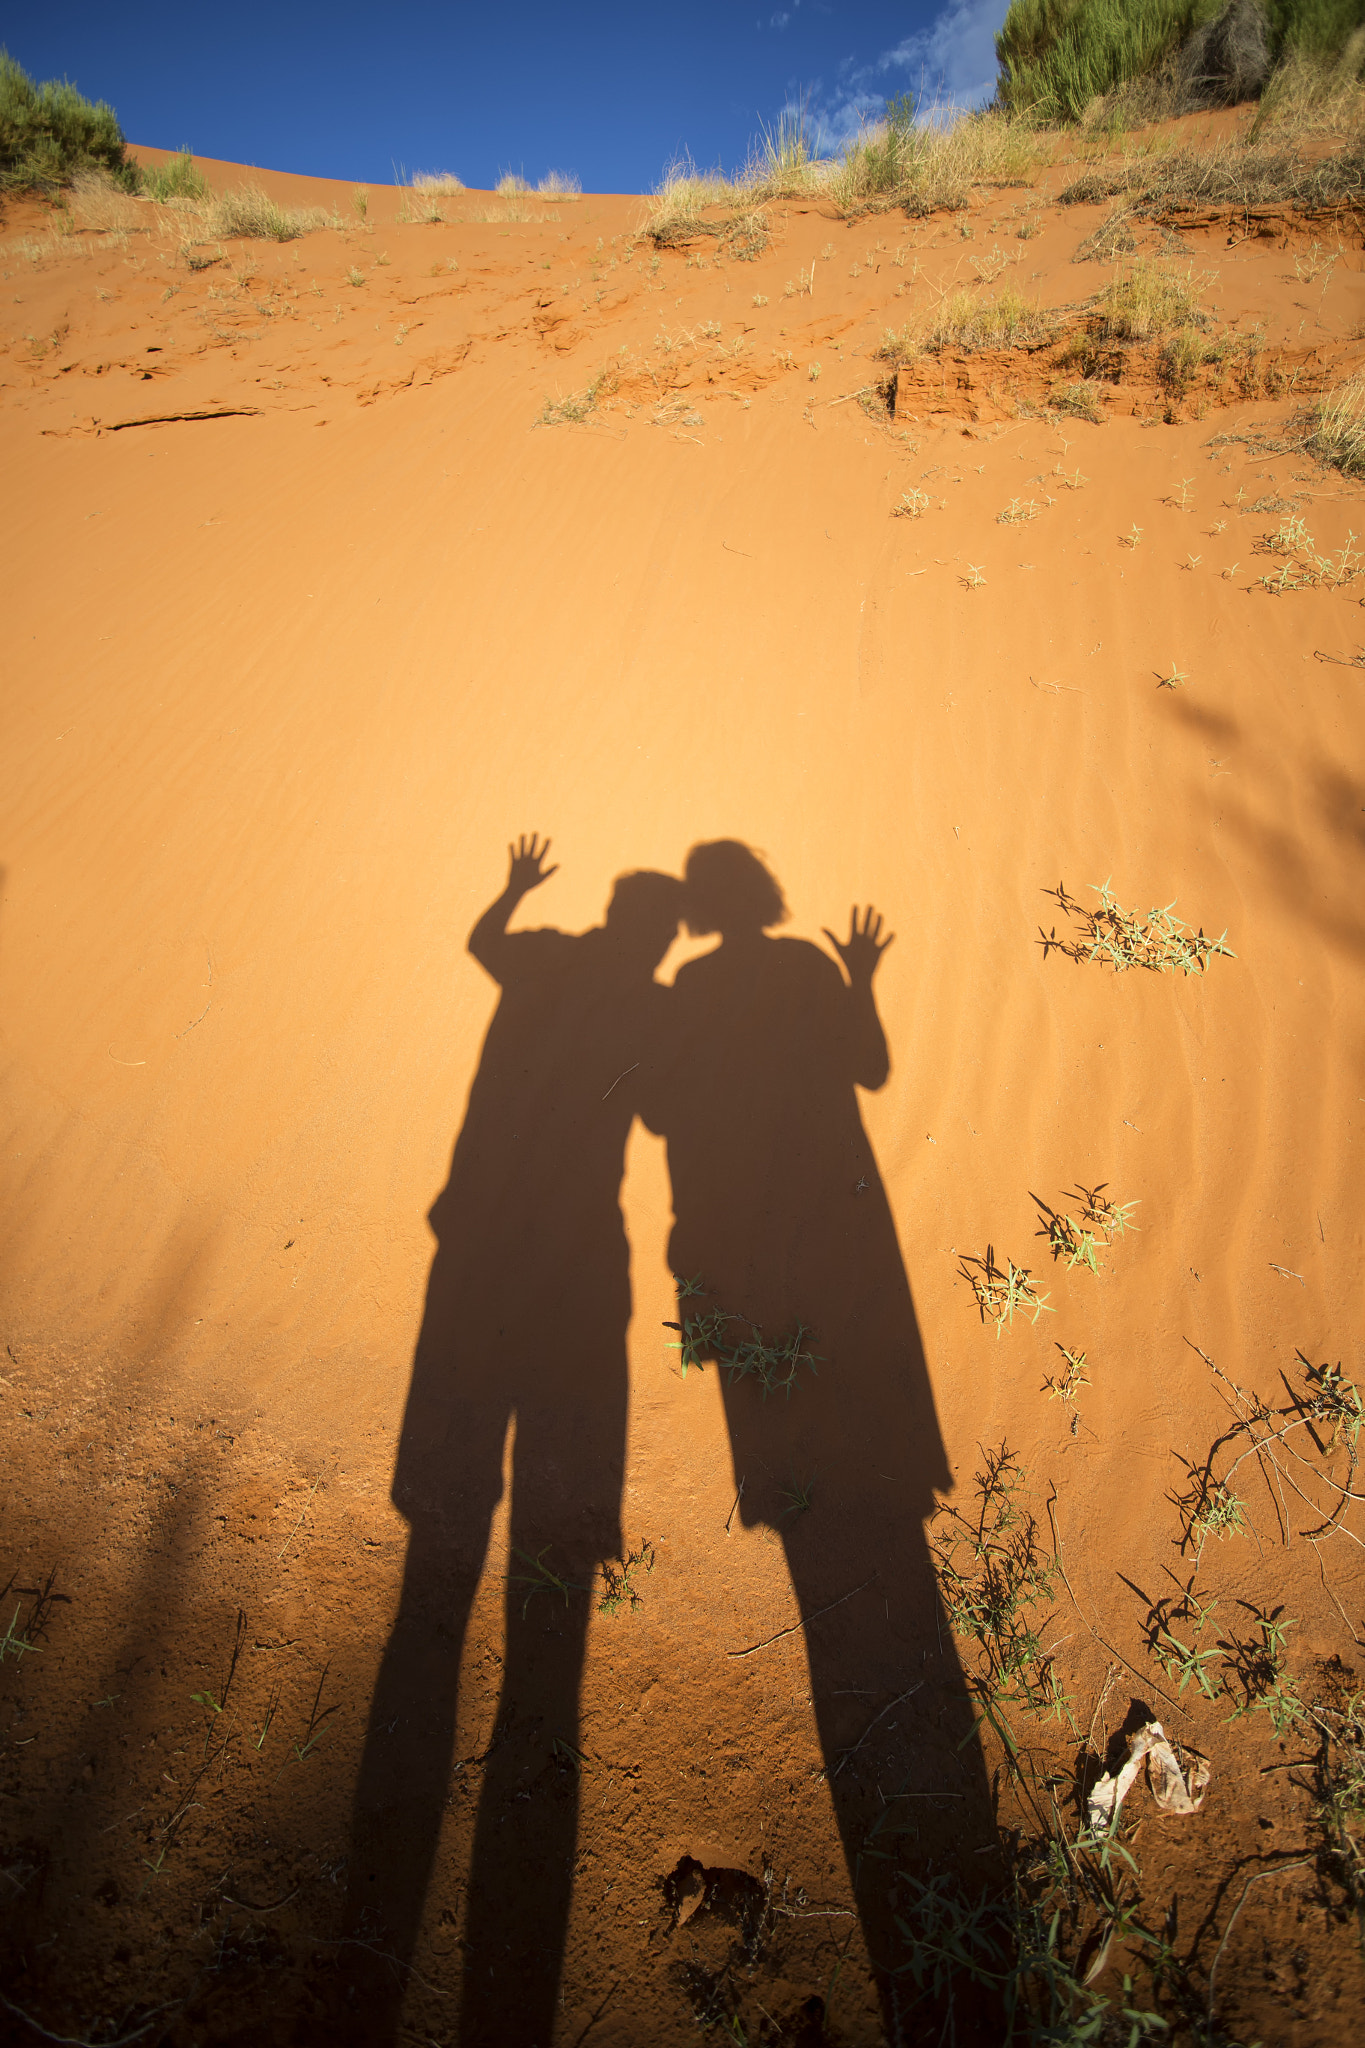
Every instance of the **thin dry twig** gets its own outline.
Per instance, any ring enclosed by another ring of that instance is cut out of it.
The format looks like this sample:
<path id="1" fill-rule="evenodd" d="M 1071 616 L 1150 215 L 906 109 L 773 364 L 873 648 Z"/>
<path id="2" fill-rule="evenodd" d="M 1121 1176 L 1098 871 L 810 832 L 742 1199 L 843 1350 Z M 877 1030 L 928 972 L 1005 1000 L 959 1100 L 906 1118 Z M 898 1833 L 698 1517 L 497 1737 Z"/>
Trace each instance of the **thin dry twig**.
<path id="1" fill-rule="evenodd" d="M 743 1649 L 727 1651 L 727 1656 L 735 1659 L 749 1656 L 802 1629 L 818 1618 L 842 1604 L 872 1583 L 877 1576 L 875 1572 L 861 1584 L 820 1609 L 758 1643 Z"/>
<path id="2" fill-rule="evenodd" d="M 1217 1971 L 1234 1926 L 1252 1886 L 1264 1877 L 1310 1865 L 1311 1857 L 1300 1857 L 1291 1861 L 1260 1869 L 1249 1876 L 1237 1905 L 1232 1912 L 1210 1969 L 1207 2010 L 1207 2022 L 1210 2036 L 1212 2032 L 1215 2005 L 1215 1988 Z"/>
<path id="3" fill-rule="evenodd" d="M 872 1720 L 857 1743 L 842 1751 L 832 1776 L 836 1776 L 861 1748 L 880 1721 L 894 1708 L 910 1698 L 922 1688 L 923 1680 L 909 1688 L 886 1705 Z"/>

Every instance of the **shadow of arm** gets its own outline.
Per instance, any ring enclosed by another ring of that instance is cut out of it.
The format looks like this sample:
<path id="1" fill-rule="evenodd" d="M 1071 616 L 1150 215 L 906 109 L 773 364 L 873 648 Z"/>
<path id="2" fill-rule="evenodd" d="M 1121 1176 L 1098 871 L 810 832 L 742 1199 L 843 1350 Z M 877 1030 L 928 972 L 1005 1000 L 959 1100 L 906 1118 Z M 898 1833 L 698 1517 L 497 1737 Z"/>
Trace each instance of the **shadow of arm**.
<path id="1" fill-rule="evenodd" d="M 539 843 L 536 835 L 532 834 L 509 846 L 509 879 L 504 891 L 486 910 L 471 931 L 467 944 L 470 953 L 501 986 L 506 982 L 516 944 L 506 931 L 512 915 L 523 898 L 557 871 L 557 866 L 545 867 L 550 842 Z"/>

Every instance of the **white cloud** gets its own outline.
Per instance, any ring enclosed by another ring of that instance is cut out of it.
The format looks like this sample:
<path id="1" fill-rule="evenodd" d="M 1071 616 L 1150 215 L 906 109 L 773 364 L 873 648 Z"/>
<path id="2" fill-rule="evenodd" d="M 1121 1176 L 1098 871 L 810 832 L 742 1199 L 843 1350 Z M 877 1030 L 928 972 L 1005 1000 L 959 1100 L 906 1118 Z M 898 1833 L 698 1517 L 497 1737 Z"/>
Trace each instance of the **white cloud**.
<path id="1" fill-rule="evenodd" d="M 948 98 L 961 107 L 979 106 L 992 96 L 998 71 L 993 42 L 1007 12 L 1008 0 L 953 0 L 925 30 L 916 32 L 876 60 L 880 72 L 900 71 L 906 79 L 906 90 L 922 91 L 929 97 Z"/>
<path id="2" fill-rule="evenodd" d="M 908 92 L 927 108 L 945 102 L 964 109 L 983 105 L 994 93 L 997 68 L 993 40 L 1004 19 L 1010 0 L 949 0 L 927 28 L 914 32 L 867 64 L 845 59 L 833 88 L 827 94 L 818 80 L 801 101 L 791 97 L 782 112 L 789 119 L 802 112 L 818 133 L 818 146 L 824 151 L 835 149 L 882 115 L 887 97 Z"/>

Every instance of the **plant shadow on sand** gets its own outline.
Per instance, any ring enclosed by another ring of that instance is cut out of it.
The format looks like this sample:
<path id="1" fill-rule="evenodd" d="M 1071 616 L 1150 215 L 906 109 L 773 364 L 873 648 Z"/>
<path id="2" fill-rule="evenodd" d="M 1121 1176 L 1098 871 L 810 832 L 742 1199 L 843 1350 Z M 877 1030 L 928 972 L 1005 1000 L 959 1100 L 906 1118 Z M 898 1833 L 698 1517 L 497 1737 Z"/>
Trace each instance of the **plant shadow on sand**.
<path id="1" fill-rule="evenodd" d="M 411 1530 L 401 1601 L 375 1688 L 355 1802 L 348 1903 L 350 2012 L 357 2038 L 395 2040 L 456 1756 L 457 1686 L 466 1628 L 503 1482 L 504 1441 L 514 1424 L 505 1652 L 496 1727 L 486 1754 L 471 1861 L 458 2040 L 464 2043 L 547 2043 L 554 2033 L 578 1828 L 579 1696 L 594 1574 L 623 1553 L 620 1517 L 627 1407 L 628 1248 L 619 1205 L 626 1140 L 636 1115 L 666 1140 L 676 1216 L 671 1244 L 684 1362 L 721 1371 L 742 1518 L 779 1533 L 804 1624 L 815 1721 L 865 1943 L 881 1978 L 885 2026 L 896 2037 L 892 1868 L 878 1844 L 892 1830 L 926 1867 L 992 1875 L 972 1854 L 995 1845 L 991 1798 L 964 1681 L 938 1599 L 923 1523 L 948 1479 L 909 1282 L 855 1090 L 883 1086 L 891 1068 L 871 988 L 880 948 L 871 912 L 832 957 L 808 942 L 769 936 L 787 914 L 778 886 L 754 854 L 735 841 L 693 849 L 683 883 L 659 874 L 621 877 L 602 926 L 582 934 L 506 930 L 518 902 L 552 872 L 536 839 L 513 848 L 508 888 L 474 928 L 469 947 L 501 987 L 445 1188 L 430 1214 L 437 1240 L 397 1461 L 394 1497 Z M 721 944 L 681 969 L 671 990 L 653 980 L 681 922 Z M 819 1471 L 819 1510 L 793 1513 L 790 1474 Z M 754 1360 L 786 1357 L 779 1389 Z"/>

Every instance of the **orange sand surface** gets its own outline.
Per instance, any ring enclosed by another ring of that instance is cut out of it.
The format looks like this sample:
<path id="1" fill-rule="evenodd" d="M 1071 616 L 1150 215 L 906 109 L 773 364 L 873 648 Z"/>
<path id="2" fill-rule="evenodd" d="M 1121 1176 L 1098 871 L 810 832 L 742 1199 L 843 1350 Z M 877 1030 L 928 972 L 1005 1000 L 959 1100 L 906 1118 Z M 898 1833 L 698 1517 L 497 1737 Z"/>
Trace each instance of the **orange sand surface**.
<path id="1" fill-rule="evenodd" d="M 548 832 L 559 868 L 516 921 L 575 934 L 600 923 L 614 878 L 726 838 L 761 848 L 792 912 L 783 934 L 815 943 L 870 899 L 896 934 L 875 981 L 891 1079 L 857 1099 L 904 1263 L 956 1503 L 967 1510 L 984 1445 L 1017 1450 L 1048 1554 L 1062 1546 L 1045 1644 L 1097 1758 L 1139 1701 L 1215 1766 L 1199 1815 L 1142 1822 L 1143 1899 L 1206 1976 L 1247 1872 L 1306 1858 L 1252 1890 L 1218 1969 L 1219 2021 L 1240 2041 L 1344 2043 L 1363 1988 L 1351 1927 L 1311 1835 L 1302 1742 L 1175 1687 L 1145 1646 L 1148 1606 L 1191 1575 L 1174 1501 L 1231 1417 L 1226 1379 L 1280 1405 L 1297 1354 L 1360 1371 L 1365 795 L 1361 582 L 1268 592 L 1266 536 L 1297 515 L 1329 558 L 1365 529 L 1361 487 L 1277 440 L 1299 407 L 1363 361 L 1360 223 L 1205 226 L 1143 244 L 1196 277 L 1219 328 L 1260 329 L 1279 384 L 1170 398 L 1141 349 L 1107 392 L 1103 425 L 1037 410 L 1039 365 L 943 353 L 893 373 L 874 352 L 950 287 L 1011 284 L 1051 308 L 1081 307 L 1113 267 L 1070 260 L 1109 209 L 1055 204 L 1062 171 L 922 221 L 777 202 L 770 248 L 743 263 L 709 242 L 654 253 L 638 197 L 446 198 L 440 224 L 401 222 L 402 196 L 263 173 L 254 181 L 338 220 L 291 243 L 229 242 L 189 269 L 168 208 L 59 236 L 38 204 L 12 203 L 3 224 L 0 360 L 6 651 L 3 716 L 4 1441 L 0 1575 L 26 1613 L 47 1584 L 39 1651 L 0 1672 L 4 1857 L 15 1895 L 5 2001 L 59 2033 L 179 2041 L 332 2040 L 351 2014 L 369 2040 L 541 2040 L 515 2018 L 528 1962 L 509 1936 L 501 2025 L 460 2019 L 479 1787 L 516 1704 L 500 1694 L 508 1575 L 518 1571 L 505 1493 L 473 1599 L 438 1851 L 413 1943 L 389 1965 L 384 1907 L 357 1921 L 351 1805 L 410 1530 L 389 1495 L 432 1258 L 431 1226 L 499 994 L 465 939 L 505 881 L 508 838 Z M 578 1722 L 539 1719 L 500 1825 L 535 1849 L 541 1801 L 574 1851 L 553 2042 L 676 2043 L 743 2005 L 749 2040 L 889 2040 L 817 1724 L 782 1459 L 736 1471 L 717 1369 L 679 1370 L 665 1138 L 634 1122 L 622 1192 L 631 1292 L 622 1539 L 654 1546 L 638 1609 L 590 1614 Z M 1334 1537 L 1249 1461 L 1238 1475 L 1249 1528 L 1205 1548 L 1200 1589 L 1294 1617 L 1289 1665 L 1305 1686 L 1326 1659 L 1365 1671 L 1359 1510 Z M 1105 878 L 1124 907 L 1163 905 L 1233 950 L 1194 975 L 1110 971 L 1040 944 Z M 874 1613 L 851 1629 L 843 1723 L 872 1814 L 905 1776 L 891 1703 L 931 1653 L 914 1634 L 872 1647 Z M 893 1627 L 887 1557 L 858 1552 L 879 1466 L 829 1452 L 799 1539 Z M 1138 1209 L 1097 1275 L 1050 1259 L 1038 1207 L 1097 1182 Z M 987 1251 L 1029 1269 L 1053 1312 L 995 1334 L 961 1264 Z M 762 1965 L 725 1884 L 788 1902 Z M 1062 1344 L 1088 1356 L 1078 1424 L 1042 1391 Z M 592 1300 L 571 1275 L 562 1303 L 567 1357 L 591 1347 Z M 535 1288 L 536 1247 L 487 1271 L 498 1302 Z M 816 1328 L 830 1429 L 849 1415 Z M 942 1776 L 925 1839 L 960 1829 Z M 551 1589 L 528 1613 L 551 1636 L 569 1603 Z M 859 1202 L 852 1165 L 810 1200 Z M 583 419 L 540 422 L 603 377 Z M 681 935 L 658 980 L 715 943 Z M 807 1390 L 770 1401 L 777 1445 Z M 692 1868 L 722 1873 L 689 1913 Z"/>

